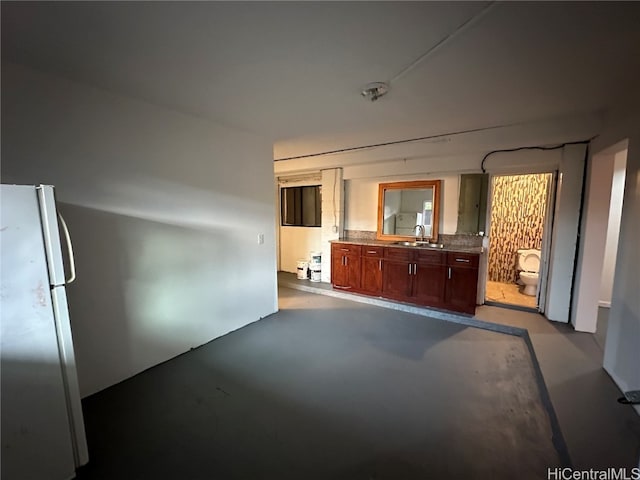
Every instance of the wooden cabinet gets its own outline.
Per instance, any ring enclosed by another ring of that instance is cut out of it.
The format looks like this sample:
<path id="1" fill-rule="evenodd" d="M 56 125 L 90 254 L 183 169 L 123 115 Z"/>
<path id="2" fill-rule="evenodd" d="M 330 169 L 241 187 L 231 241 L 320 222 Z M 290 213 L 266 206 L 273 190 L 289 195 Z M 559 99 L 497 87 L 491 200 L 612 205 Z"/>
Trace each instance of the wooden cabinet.
<path id="1" fill-rule="evenodd" d="M 427 305 L 438 306 L 442 306 L 445 302 L 445 274 L 446 270 L 445 261 L 445 253 L 434 251 L 419 251 L 415 253 L 417 257 L 414 276 L 414 296 L 418 303 Z"/>
<path id="2" fill-rule="evenodd" d="M 346 290 L 359 290 L 361 279 L 361 246 L 350 244 L 332 244 L 332 258 L 331 281 L 335 288 Z"/>
<path id="3" fill-rule="evenodd" d="M 477 292 L 478 272 L 478 255 L 449 252 L 447 256 L 447 273 L 445 303 L 451 309 L 471 314 L 475 313 Z"/>
<path id="4" fill-rule="evenodd" d="M 372 295 L 382 295 L 383 279 L 383 263 L 382 259 L 383 255 L 383 248 L 376 246 L 366 246 L 362 246 L 362 254 L 361 261 L 362 265 L 361 272 L 361 288 L 362 292 Z"/>
<path id="5" fill-rule="evenodd" d="M 383 295 L 387 297 L 405 301 L 408 301 L 412 294 L 413 286 L 413 251 L 408 249 L 396 248 L 384 248 L 383 279 Z"/>
<path id="6" fill-rule="evenodd" d="M 416 248 L 388 247 L 336 243 L 332 245 L 332 282 L 335 289 L 350 290 L 369 295 L 374 295 L 411 303 L 448 309 L 472 314 L 475 313 L 479 254 L 448 252 L 439 250 Z"/>
<path id="7" fill-rule="evenodd" d="M 385 256 L 383 282 L 383 295 L 413 303 L 435 306 L 440 306 L 444 303 L 445 289 L 445 256 L 444 252 L 412 249 L 402 249 L 390 247 L 385 249 Z"/>

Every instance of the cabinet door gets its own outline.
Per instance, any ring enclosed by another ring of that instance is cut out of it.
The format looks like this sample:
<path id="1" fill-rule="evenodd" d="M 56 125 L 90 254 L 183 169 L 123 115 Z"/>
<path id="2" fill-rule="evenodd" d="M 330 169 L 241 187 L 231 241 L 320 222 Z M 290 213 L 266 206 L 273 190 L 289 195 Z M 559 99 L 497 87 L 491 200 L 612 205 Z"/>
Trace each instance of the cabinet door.
<path id="1" fill-rule="evenodd" d="M 402 299 L 405 299 L 411 295 L 413 274 L 411 269 L 414 264 L 406 261 L 399 261 L 383 260 L 383 267 L 384 272 L 383 279 L 383 292 L 385 296 Z"/>
<path id="2" fill-rule="evenodd" d="M 347 270 L 345 266 L 345 256 L 338 252 L 332 250 L 331 281 L 335 288 L 347 288 L 348 286 Z"/>
<path id="3" fill-rule="evenodd" d="M 383 277 L 382 270 L 382 258 L 370 257 L 364 256 L 362 259 L 362 266 L 361 289 L 364 293 L 379 295 L 382 293 L 382 281 Z"/>
<path id="4" fill-rule="evenodd" d="M 347 279 L 347 287 L 351 289 L 360 289 L 361 269 L 361 259 L 359 255 L 349 254 L 344 256 L 345 260 L 345 267 Z"/>
<path id="5" fill-rule="evenodd" d="M 444 304 L 445 298 L 446 272 L 447 268 L 445 265 L 429 264 L 425 264 L 417 263 L 414 279 L 414 295 L 416 302 L 429 305 L 436 306 Z"/>
<path id="6" fill-rule="evenodd" d="M 447 270 L 446 299 L 447 307 L 467 313 L 475 313 L 477 289 L 478 269 L 476 268 L 449 266 Z"/>

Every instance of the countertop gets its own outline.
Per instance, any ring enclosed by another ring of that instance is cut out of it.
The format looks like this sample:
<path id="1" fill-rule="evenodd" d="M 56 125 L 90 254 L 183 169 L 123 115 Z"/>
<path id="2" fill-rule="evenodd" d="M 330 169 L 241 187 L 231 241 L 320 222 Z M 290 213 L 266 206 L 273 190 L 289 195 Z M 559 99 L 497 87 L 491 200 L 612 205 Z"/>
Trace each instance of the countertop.
<path id="1" fill-rule="evenodd" d="M 361 245 L 378 246 L 398 248 L 421 249 L 442 251 L 445 252 L 454 252 L 465 253 L 480 254 L 484 253 L 483 247 L 470 247 L 450 245 L 445 245 L 441 248 L 437 247 L 421 246 L 407 246 L 399 245 L 392 241 L 376 240 L 351 239 L 349 238 L 341 238 L 336 240 L 331 240 L 330 243 L 341 243 Z"/>

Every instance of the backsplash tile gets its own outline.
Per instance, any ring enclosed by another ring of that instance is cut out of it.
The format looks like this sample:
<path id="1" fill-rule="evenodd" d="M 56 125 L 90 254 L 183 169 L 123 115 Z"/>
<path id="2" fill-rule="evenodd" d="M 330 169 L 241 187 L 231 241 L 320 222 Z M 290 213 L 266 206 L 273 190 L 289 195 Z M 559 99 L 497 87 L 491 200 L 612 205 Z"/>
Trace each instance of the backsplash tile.
<path id="1" fill-rule="evenodd" d="M 466 234 L 440 234 L 438 238 L 438 242 L 443 244 L 448 247 L 463 247 L 467 248 L 482 247 L 482 236 Z M 376 231 L 351 230 L 344 230 L 344 239 L 368 241 L 376 240 Z"/>
<path id="2" fill-rule="evenodd" d="M 440 234 L 438 239 L 439 243 L 443 244 L 447 247 L 463 247 L 467 248 L 478 247 L 482 247 L 482 241 L 483 237 L 478 235 L 468 234 Z"/>
<path id="3" fill-rule="evenodd" d="M 344 237 L 353 240 L 376 240 L 376 236 L 377 232 L 373 231 L 351 230 L 344 230 Z"/>

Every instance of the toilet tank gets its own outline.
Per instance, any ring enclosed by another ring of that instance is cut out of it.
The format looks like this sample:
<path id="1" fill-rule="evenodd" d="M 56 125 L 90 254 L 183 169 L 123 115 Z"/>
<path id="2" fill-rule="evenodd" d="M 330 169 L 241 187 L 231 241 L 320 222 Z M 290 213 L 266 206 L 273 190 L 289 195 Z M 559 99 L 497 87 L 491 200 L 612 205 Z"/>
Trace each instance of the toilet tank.
<path id="1" fill-rule="evenodd" d="M 518 255 L 518 269 L 523 271 L 537 273 L 539 272 L 541 251 L 536 249 L 523 249 L 517 251 Z"/>

